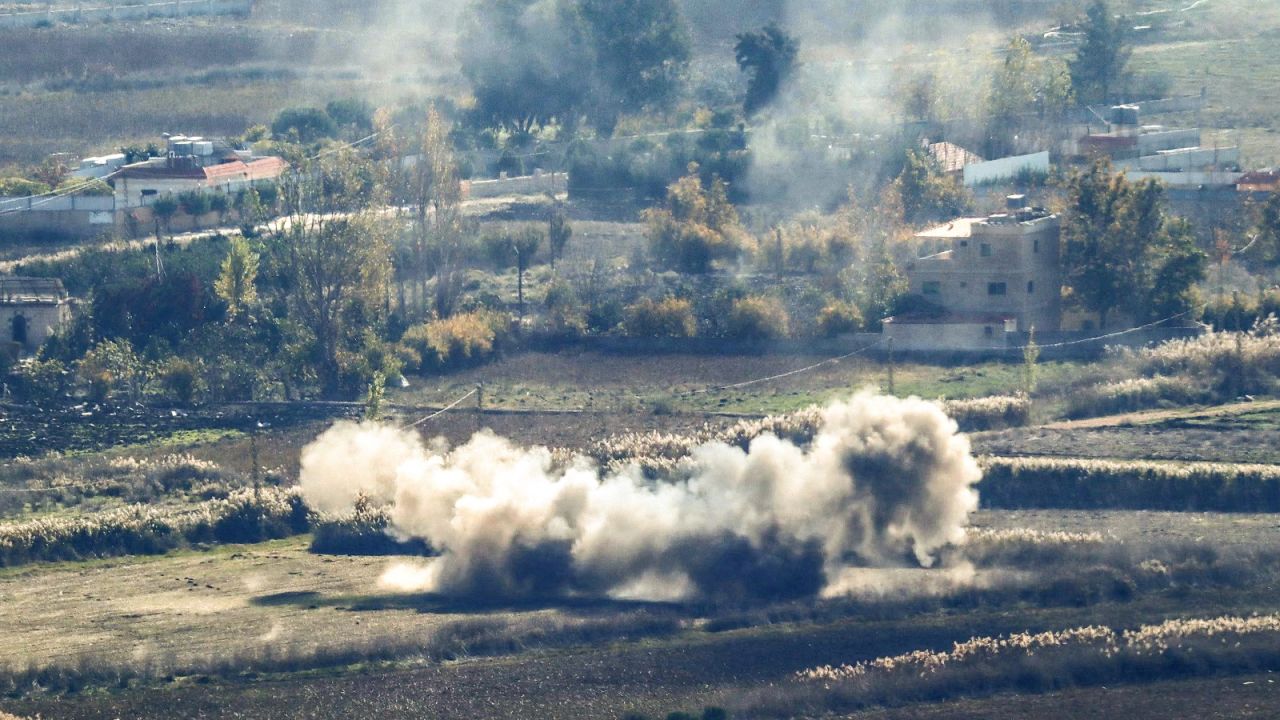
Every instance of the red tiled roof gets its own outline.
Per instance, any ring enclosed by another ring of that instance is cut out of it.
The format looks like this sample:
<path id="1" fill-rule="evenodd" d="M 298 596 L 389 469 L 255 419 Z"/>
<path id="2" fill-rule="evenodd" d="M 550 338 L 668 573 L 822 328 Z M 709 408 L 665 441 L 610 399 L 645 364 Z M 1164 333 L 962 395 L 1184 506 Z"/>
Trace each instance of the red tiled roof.
<path id="1" fill-rule="evenodd" d="M 121 177 L 143 179 L 192 179 L 214 181 L 275 179 L 289 166 L 285 161 L 277 157 L 266 157 L 254 160 L 247 164 L 239 159 L 205 167 L 195 166 L 187 167 L 153 166 L 142 164 L 129 165 L 118 170 L 113 177 Z"/>
<path id="2" fill-rule="evenodd" d="M 247 164 L 239 160 L 223 163 L 202 168 L 205 177 L 211 181 L 235 179 L 253 180 L 272 179 L 279 176 L 287 167 L 287 163 L 276 157 L 268 157 L 255 160 Z"/>
<path id="3" fill-rule="evenodd" d="M 928 149 L 931 154 L 940 164 L 944 172 L 960 172 L 967 165 L 983 162 L 983 158 L 958 145 L 945 141 L 928 145 Z"/>
<path id="4" fill-rule="evenodd" d="M 1239 186 L 1274 186 L 1280 183 L 1280 170 L 1270 170 L 1268 171 L 1255 171 L 1247 172 L 1238 179 L 1236 184 Z"/>

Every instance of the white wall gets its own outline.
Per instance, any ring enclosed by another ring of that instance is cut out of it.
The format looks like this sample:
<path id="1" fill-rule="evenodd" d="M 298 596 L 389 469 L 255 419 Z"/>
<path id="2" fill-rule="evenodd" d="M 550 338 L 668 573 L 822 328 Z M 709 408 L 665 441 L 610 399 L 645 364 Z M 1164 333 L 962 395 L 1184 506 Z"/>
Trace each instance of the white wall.
<path id="1" fill-rule="evenodd" d="M 1036 153 L 1002 158 L 964 166 L 964 185 L 969 186 L 990 182 L 1012 179 L 1024 170 L 1047 173 L 1050 168 L 1050 158 L 1048 150 Z"/>

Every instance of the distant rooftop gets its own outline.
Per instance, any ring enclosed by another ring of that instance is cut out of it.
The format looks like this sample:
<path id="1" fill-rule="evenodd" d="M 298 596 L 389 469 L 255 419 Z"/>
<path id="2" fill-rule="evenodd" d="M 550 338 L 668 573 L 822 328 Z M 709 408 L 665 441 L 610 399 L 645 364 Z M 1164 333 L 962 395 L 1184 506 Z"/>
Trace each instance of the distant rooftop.
<path id="1" fill-rule="evenodd" d="M 66 299 L 67 294 L 61 281 L 55 278 L 44 278 L 9 276 L 0 276 L 0 304 L 10 305 L 17 304 L 56 304 Z"/>

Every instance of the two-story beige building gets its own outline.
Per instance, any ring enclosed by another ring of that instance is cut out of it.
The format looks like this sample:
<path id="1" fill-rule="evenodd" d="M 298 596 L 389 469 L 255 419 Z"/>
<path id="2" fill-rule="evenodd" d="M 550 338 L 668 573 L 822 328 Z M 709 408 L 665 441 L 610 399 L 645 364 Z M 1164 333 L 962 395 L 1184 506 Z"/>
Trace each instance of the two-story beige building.
<path id="1" fill-rule="evenodd" d="M 997 349 L 1007 346 L 1006 333 L 1025 332 L 1032 328 L 1045 332 L 1059 331 L 1062 315 L 1058 217 L 1038 208 L 1025 207 L 1023 196 L 1010 196 L 1008 211 L 981 218 L 962 218 L 919 234 L 918 238 L 934 252 L 907 265 L 909 292 L 924 299 L 935 310 L 890 318 L 884 322 L 884 333 L 898 349 L 932 351 Z"/>

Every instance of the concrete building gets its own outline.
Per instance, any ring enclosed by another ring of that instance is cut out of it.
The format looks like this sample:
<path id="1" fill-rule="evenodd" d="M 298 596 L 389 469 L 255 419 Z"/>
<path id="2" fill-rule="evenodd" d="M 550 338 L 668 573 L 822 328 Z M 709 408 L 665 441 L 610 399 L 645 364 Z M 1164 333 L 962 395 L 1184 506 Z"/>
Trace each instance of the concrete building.
<path id="1" fill-rule="evenodd" d="M 1238 171 L 1240 151 L 1237 146 L 1202 148 L 1200 129 L 1175 129 L 1157 125 L 1141 125 L 1140 120 L 1141 107 L 1134 105 L 1121 105 L 1110 108 L 1107 132 L 1086 134 L 1078 143 L 1079 152 L 1085 155 L 1109 157 L 1116 170 L 1126 171 L 1130 180 L 1155 179 L 1172 188 L 1187 187 L 1200 188 L 1233 186 L 1242 173 Z"/>
<path id="2" fill-rule="evenodd" d="M 166 156 L 125 165 L 105 178 L 115 188 L 116 210 L 124 210 L 151 205 L 160 197 L 194 191 L 232 194 L 259 183 L 276 181 L 289 165 L 279 157 L 255 157 L 251 152 L 238 150 L 221 141 L 178 135 L 166 136 L 167 150 Z"/>
<path id="3" fill-rule="evenodd" d="M 963 218 L 927 231 L 916 236 L 935 252 L 906 265 L 909 292 L 925 300 L 932 310 L 886 319 L 883 330 L 899 349 L 932 351 L 969 350 L 1005 347 L 1006 333 L 1025 332 L 1033 327 L 1042 332 L 1056 332 L 1060 327 L 1062 315 L 1058 217 L 1040 208 L 1025 207 L 1024 196 L 1010 196 L 1008 211 L 983 218 Z"/>
<path id="4" fill-rule="evenodd" d="M 70 318 L 70 300 L 60 280 L 56 279 L 6 276 L 0 278 L 0 328 L 2 344 L 15 356 L 32 354 L 60 327 Z"/>
<path id="5" fill-rule="evenodd" d="M 114 188 L 117 209 L 135 208 L 151 205 L 160 197 L 194 191 L 232 194 L 258 183 L 275 181 L 288 167 L 284 161 L 275 157 L 256 158 L 247 163 L 238 159 L 212 165 L 202 166 L 185 157 L 160 158 L 125 166 L 107 178 Z"/>

